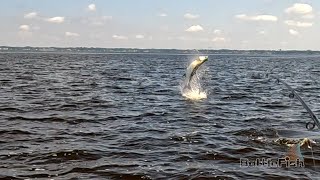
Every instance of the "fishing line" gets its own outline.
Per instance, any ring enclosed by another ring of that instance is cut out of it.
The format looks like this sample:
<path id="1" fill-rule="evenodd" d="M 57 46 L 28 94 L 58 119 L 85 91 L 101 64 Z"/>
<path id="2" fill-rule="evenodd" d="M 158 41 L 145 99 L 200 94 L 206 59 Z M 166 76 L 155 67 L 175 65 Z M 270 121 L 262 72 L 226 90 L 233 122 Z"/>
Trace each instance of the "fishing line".
<path id="1" fill-rule="evenodd" d="M 313 162 L 314 168 L 316 167 L 315 162 L 314 153 L 313 152 L 312 143 L 310 143 L 310 147 L 312 155 Z"/>

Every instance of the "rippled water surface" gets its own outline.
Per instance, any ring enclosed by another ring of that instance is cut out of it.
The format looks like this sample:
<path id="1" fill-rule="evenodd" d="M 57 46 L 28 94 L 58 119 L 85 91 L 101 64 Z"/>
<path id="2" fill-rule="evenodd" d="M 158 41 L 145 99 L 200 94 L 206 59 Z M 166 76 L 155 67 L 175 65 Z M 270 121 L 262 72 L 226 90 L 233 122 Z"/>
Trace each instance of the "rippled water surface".
<path id="1" fill-rule="evenodd" d="M 320 154 L 319 145 L 313 146 L 313 152 L 309 149 L 301 149 L 306 162 L 304 168 L 240 167 L 240 158 L 247 158 L 253 160 L 257 158 L 281 158 L 286 154 L 287 146 L 275 143 L 277 138 L 293 138 L 298 139 L 308 137 L 320 143 L 319 130 L 308 131 L 305 127 L 310 118 L 299 102 L 288 97 L 289 91 L 272 79 L 266 78 L 266 74 L 276 75 L 295 88 L 315 113 L 320 115 L 320 56 L 278 56 L 211 55 L 202 68 L 202 83 L 207 92 L 207 99 L 196 101 L 187 100 L 181 95 L 179 87 L 187 64 L 196 56 L 190 55 L 140 54 L 15 54 L 0 54 L 0 179 L 7 179 L 206 179 L 262 179 L 266 178 L 283 179 L 293 178 L 308 179 L 320 179 Z"/>

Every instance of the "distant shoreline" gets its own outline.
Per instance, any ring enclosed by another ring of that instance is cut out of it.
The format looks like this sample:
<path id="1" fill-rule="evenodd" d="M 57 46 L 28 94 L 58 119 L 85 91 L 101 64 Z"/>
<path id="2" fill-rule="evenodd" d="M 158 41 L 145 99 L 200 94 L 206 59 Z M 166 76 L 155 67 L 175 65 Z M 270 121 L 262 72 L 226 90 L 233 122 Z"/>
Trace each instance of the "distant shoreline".
<path id="1" fill-rule="evenodd" d="M 78 47 L 67 47 L 63 48 L 59 47 L 28 47 L 30 46 L 22 47 L 0 46 L 0 53 L 58 53 L 81 54 L 160 54 L 195 55 L 199 54 L 214 55 L 268 55 L 266 56 L 275 55 L 297 55 L 301 54 L 306 55 L 320 55 L 320 51 L 304 50 L 240 50 L 220 49 L 216 50 L 210 49 L 201 49 L 197 50 L 193 49 L 150 49 L 128 48 L 100 48 Z"/>

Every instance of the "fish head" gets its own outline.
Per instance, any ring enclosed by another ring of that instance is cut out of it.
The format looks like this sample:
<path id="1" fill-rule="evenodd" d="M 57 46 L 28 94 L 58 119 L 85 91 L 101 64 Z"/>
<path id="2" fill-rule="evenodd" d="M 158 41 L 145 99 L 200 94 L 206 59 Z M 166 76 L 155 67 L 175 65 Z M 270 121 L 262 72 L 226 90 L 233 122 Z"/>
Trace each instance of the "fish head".
<path id="1" fill-rule="evenodd" d="M 195 60 L 188 66 L 186 74 L 188 74 L 188 72 L 191 73 L 191 78 L 193 75 L 202 64 L 208 60 L 208 56 L 200 56 Z"/>
<path id="2" fill-rule="evenodd" d="M 199 56 L 197 60 L 202 64 L 208 60 L 208 56 Z"/>
<path id="3" fill-rule="evenodd" d="M 208 56 L 199 56 L 192 64 L 192 66 L 193 68 L 198 67 L 208 60 Z"/>

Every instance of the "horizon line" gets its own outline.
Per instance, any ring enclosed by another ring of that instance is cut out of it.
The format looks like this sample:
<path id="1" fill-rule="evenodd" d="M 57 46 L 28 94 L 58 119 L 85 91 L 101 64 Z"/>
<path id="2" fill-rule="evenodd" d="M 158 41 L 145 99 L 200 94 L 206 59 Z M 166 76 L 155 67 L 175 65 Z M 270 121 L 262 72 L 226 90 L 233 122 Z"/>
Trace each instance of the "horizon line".
<path id="1" fill-rule="evenodd" d="M 62 47 L 56 46 L 16 46 L 0 45 L 0 48 L 6 47 L 13 48 L 55 48 L 66 49 L 71 48 L 75 49 L 76 48 L 86 48 L 105 49 L 128 49 L 147 50 L 151 50 L 149 49 L 158 50 L 187 50 L 191 51 L 194 50 L 199 51 L 204 50 L 219 51 L 223 50 L 236 51 L 317 51 L 319 52 L 320 50 L 306 49 L 283 49 L 282 48 L 276 49 L 234 49 L 223 48 L 219 49 L 204 48 L 198 49 L 192 48 L 188 49 L 172 48 L 148 48 L 130 47 L 97 47 L 79 46 L 71 46 L 67 47 L 67 46 Z"/>

